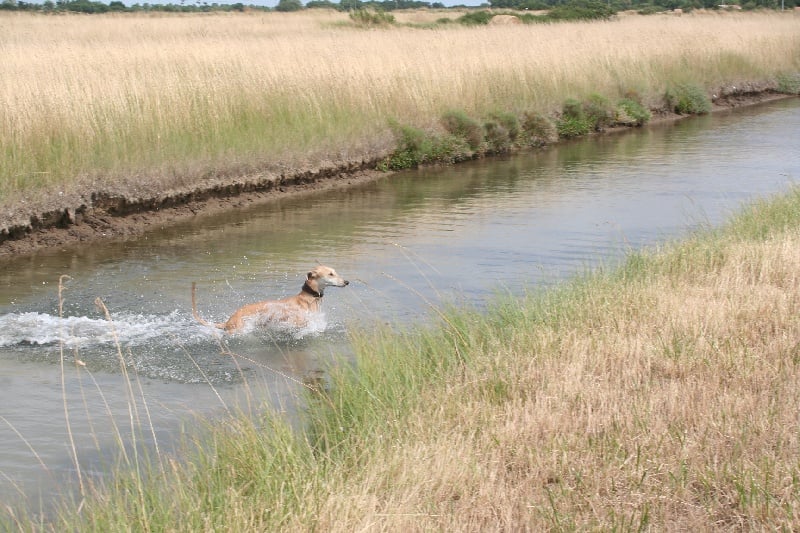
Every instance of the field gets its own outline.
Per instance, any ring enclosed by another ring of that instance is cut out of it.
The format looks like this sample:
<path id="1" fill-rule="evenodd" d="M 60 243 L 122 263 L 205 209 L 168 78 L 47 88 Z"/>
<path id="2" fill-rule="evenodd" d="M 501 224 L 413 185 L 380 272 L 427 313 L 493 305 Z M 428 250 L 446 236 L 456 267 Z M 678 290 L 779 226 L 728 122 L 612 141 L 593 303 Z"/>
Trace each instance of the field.
<path id="1" fill-rule="evenodd" d="M 454 24 L 429 26 L 436 14 L 405 14 L 401 19 L 417 24 L 365 30 L 353 26 L 345 14 L 324 10 L 299 13 L 256 13 L 179 16 L 121 15 L 93 16 L 0 14 L 0 212 L 8 213 L 25 201 L 103 191 L 119 191 L 134 197 L 186 187 L 209 186 L 232 176 L 288 172 L 387 154 L 396 145 L 389 121 L 421 128 L 437 128 L 443 112 L 456 109 L 478 118 L 495 112 L 522 113 L 530 110 L 552 116 L 567 97 L 584 98 L 595 92 L 612 100 L 633 91 L 649 106 L 662 107 L 665 90 L 676 83 L 693 83 L 712 93 L 722 87 L 774 81 L 776 76 L 800 71 L 800 34 L 797 17 L 791 13 L 773 13 L 624 16 L 610 22 L 467 27 Z"/>

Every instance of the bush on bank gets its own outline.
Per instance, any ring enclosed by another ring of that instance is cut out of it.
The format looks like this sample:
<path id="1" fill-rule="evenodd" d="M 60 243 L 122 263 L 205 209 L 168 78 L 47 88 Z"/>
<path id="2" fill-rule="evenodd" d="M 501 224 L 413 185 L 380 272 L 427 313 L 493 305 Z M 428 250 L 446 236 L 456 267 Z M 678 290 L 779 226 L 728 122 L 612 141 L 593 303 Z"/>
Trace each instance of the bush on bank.
<path id="1" fill-rule="evenodd" d="M 461 110 L 451 110 L 444 113 L 440 123 L 443 132 L 436 130 L 427 131 L 393 122 L 391 126 L 396 138 L 397 148 L 378 166 L 382 170 L 398 170 L 412 168 L 427 164 L 447 164 L 492 154 L 500 154 L 527 147 L 541 147 L 562 139 L 571 139 L 614 127 L 635 127 L 645 125 L 653 115 L 643 104 L 635 92 L 630 91 L 614 104 L 603 95 L 592 93 L 583 100 L 569 98 L 564 101 L 559 116 L 548 117 L 534 111 L 525 111 L 518 115 L 507 111 L 494 112 L 481 121 Z M 703 92 L 689 86 L 678 86 L 666 92 L 665 105 L 684 114 L 705 113 L 704 101 L 709 99 Z"/>
<path id="2" fill-rule="evenodd" d="M 777 77 L 777 88 L 778 92 L 785 94 L 800 95 L 800 73 L 793 73 L 789 74 L 782 74 Z"/>
<path id="3" fill-rule="evenodd" d="M 693 84 L 683 83 L 685 84 L 677 84 L 668 88 L 665 94 L 665 100 L 670 109 L 679 114 L 695 114 L 700 115 L 710 113 L 712 106 L 710 98 L 702 88 Z"/>

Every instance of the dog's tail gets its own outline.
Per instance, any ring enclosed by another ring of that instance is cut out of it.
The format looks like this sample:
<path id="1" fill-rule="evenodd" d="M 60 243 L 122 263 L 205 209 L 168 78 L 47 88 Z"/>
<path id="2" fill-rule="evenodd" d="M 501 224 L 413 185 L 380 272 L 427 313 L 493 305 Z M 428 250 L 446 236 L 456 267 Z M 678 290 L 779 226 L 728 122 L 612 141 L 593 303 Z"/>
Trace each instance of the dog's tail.
<path id="1" fill-rule="evenodd" d="M 214 327 L 221 329 L 224 329 L 225 325 L 224 323 L 215 323 L 209 322 L 202 318 L 199 314 L 197 310 L 196 301 L 196 283 L 192 281 L 191 288 L 191 295 L 192 313 L 195 320 L 199 323 L 205 326 Z"/>

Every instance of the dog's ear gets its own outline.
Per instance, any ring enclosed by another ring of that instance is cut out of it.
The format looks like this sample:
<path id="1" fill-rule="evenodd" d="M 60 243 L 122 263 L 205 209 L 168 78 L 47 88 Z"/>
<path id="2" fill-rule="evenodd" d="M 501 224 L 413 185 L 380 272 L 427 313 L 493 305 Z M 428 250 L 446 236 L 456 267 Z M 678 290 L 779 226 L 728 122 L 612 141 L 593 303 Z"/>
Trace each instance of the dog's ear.
<path id="1" fill-rule="evenodd" d="M 309 271 L 307 274 L 307 280 L 309 280 L 314 279 L 315 275 L 315 272 L 313 271 Z"/>

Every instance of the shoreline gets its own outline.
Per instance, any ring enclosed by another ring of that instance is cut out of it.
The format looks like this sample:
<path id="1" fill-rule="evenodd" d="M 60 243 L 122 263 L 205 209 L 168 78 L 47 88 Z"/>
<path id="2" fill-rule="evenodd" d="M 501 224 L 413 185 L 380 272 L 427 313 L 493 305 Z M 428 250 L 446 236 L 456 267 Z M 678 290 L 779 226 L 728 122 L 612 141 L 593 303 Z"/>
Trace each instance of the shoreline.
<path id="1" fill-rule="evenodd" d="M 88 190 L 82 191 L 54 207 L 34 204 L 14 220 L 0 221 L 0 261 L 52 247 L 135 238 L 151 230 L 195 217 L 253 205 L 265 205 L 282 198 L 353 186 L 390 176 L 394 173 L 376 169 L 385 156 L 381 154 L 355 161 L 348 161 L 319 168 L 288 171 L 280 174 L 246 175 L 225 179 L 213 185 L 159 193 L 146 197 L 133 197 L 122 193 Z M 714 100 L 712 113 L 794 97 L 790 95 L 778 93 L 767 89 L 727 93 Z M 646 125 L 657 126 L 694 116 L 677 114 L 663 110 L 651 110 L 654 116 Z M 631 130 L 635 127 L 615 127 L 593 135 L 605 135 Z M 16 212 L 23 210 L 15 205 Z"/>

